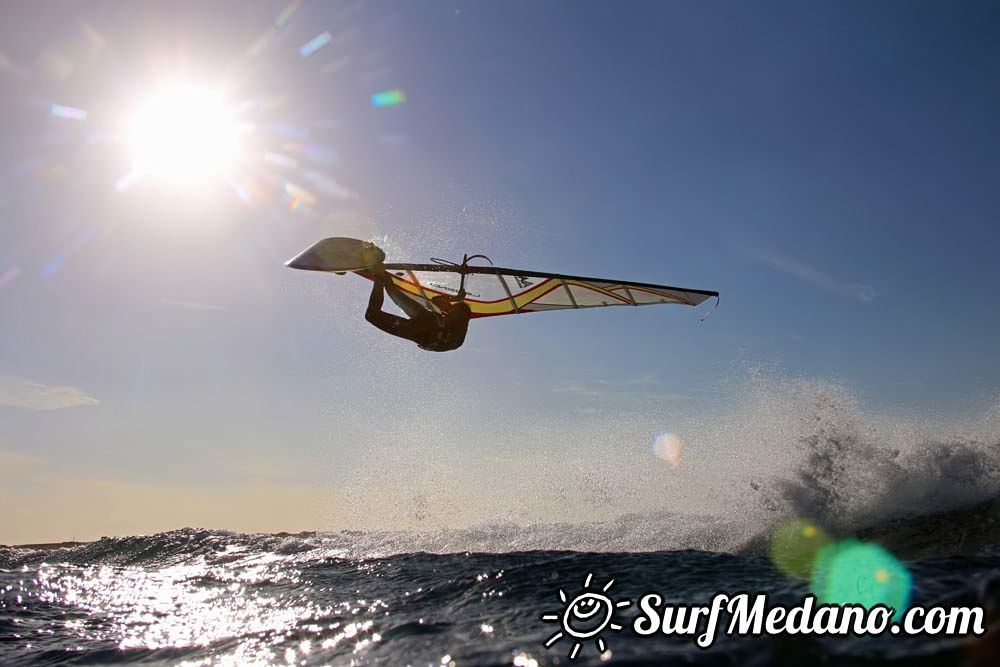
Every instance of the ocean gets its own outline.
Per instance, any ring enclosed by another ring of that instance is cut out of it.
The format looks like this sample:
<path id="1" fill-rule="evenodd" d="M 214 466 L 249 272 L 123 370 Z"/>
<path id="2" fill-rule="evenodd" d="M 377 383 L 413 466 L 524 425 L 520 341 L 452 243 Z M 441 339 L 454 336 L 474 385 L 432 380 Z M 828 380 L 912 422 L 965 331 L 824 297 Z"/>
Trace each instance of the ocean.
<path id="1" fill-rule="evenodd" d="M 798 385 L 764 405 L 749 392 L 741 410 L 716 419 L 736 442 L 760 442 L 768 465 L 699 467 L 695 456 L 686 472 L 683 457 L 675 474 L 715 474 L 702 483 L 707 498 L 712 479 L 735 488 L 725 511 L 697 512 L 695 501 L 671 502 L 673 488 L 658 487 L 644 510 L 600 516 L 599 509 L 635 496 L 615 496 L 622 480 L 602 479 L 592 520 L 477 523 L 468 527 L 418 526 L 411 530 L 364 530 L 290 534 L 250 534 L 193 528 L 60 546 L 0 547 L 0 665 L 103 664 L 226 665 L 499 665 L 686 664 L 731 665 L 803 664 L 996 665 L 1000 656 L 1000 451 L 995 411 L 951 429 L 920 430 L 866 417 L 843 395 L 821 388 L 811 393 Z M 638 634 L 639 600 L 653 591 L 672 605 L 708 605 L 716 594 L 767 593 L 770 605 L 798 605 L 820 585 L 815 577 L 822 549 L 810 554 L 806 569 L 786 558 L 823 537 L 823 545 L 878 545 L 877 580 L 907 605 L 981 608 L 986 634 L 841 636 L 775 634 L 741 635 L 721 629 L 712 645 L 701 649 L 692 635 Z M 564 610 L 589 591 L 614 605 L 607 621 L 569 634 Z M 800 539 L 778 550 L 776 534 Z M 657 497 L 663 506 L 647 507 Z"/>
<path id="2" fill-rule="evenodd" d="M 580 589 L 588 573 L 601 584 L 613 579 L 614 599 L 634 599 L 653 589 L 679 602 L 704 603 L 719 591 L 766 591 L 774 600 L 794 604 L 809 591 L 806 584 L 790 581 L 763 556 L 686 550 L 639 553 L 606 553 L 551 550 L 438 554 L 418 551 L 375 557 L 349 555 L 355 542 L 376 543 L 373 535 L 261 536 L 197 530 L 183 530 L 149 536 L 108 539 L 59 551 L 5 552 L 0 575 L 0 665 L 99 664 L 219 664 L 468 665 L 643 664 L 650 663 L 758 665 L 801 664 L 811 659 L 827 664 L 901 664 L 992 665 L 1000 652 L 995 633 L 982 638 L 876 637 L 721 637 L 710 649 L 698 649 L 692 637 L 638 636 L 627 630 L 606 633 L 604 653 L 587 643 L 571 662 L 572 641 L 543 646 L 555 629 L 539 617 L 561 607 L 558 591 Z M 991 619 L 1000 611 L 1000 552 L 923 558 L 904 561 L 914 578 L 913 604 L 982 605 Z"/>

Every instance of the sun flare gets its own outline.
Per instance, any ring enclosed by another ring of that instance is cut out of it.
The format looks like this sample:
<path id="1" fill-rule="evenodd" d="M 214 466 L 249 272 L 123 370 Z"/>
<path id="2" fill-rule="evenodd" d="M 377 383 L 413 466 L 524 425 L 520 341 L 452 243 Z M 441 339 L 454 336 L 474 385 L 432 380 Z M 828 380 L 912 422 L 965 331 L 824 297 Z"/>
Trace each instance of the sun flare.
<path id="1" fill-rule="evenodd" d="M 175 84 L 158 89 L 139 105 L 127 125 L 126 142 L 131 162 L 132 179 L 154 176 L 167 182 L 187 185 L 204 182 L 214 177 L 224 177 L 233 170 L 241 156 L 243 137 L 249 128 L 238 120 L 220 92 L 184 84 Z"/>

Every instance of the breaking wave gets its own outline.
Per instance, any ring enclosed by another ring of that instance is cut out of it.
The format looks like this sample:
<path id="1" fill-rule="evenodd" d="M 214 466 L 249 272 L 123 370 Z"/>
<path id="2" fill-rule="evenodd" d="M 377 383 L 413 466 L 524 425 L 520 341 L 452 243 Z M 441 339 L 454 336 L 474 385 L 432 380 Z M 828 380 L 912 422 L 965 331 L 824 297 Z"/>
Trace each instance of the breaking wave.
<path id="1" fill-rule="evenodd" d="M 417 552 L 442 553 L 554 550 L 629 552 L 692 549 L 728 553 L 759 550 L 773 526 L 794 516 L 812 519 L 834 534 L 868 534 L 906 549 L 919 544 L 920 554 L 980 550 L 1000 545 L 1000 460 L 1000 405 L 989 406 L 972 417 L 950 421 L 880 415 L 865 411 L 858 400 L 841 385 L 755 374 L 729 387 L 700 415 L 672 409 L 671 428 L 685 439 L 684 455 L 676 470 L 653 457 L 642 435 L 660 430 L 666 420 L 660 410 L 604 422 L 596 419 L 571 435 L 580 456 L 571 466 L 550 451 L 525 464 L 511 480 L 511 461 L 466 461 L 443 468 L 440 461 L 399 458 L 399 471 L 382 462 L 367 478 L 389 480 L 392 494 L 365 484 L 365 474 L 352 493 L 369 518 L 388 515 L 409 517 L 403 528 L 347 530 L 291 535 L 243 535 L 232 532 L 188 529 L 147 536 L 108 538 L 58 551 L 0 548 L 0 568 L 44 559 L 75 563 L 164 564 L 202 559 L 234 559 L 245 553 L 272 553 L 299 558 L 368 557 Z M 446 517 L 466 510 L 464 525 L 447 525 Z M 622 440 L 641 441 L 638 447 L 623 448 Z"/>
<path id="2" fill-rule="evenodd" d="M 834 531 L 849 532 L 893 519 L 934 514 L 982 503 L 1000 494 L 1000 438 L 995 411 L 975 420 L 970 429 L 953 428 L 950 434 L 929 426 L 866 416 L 851 397 L 840 388 L 800 383 L 801 401 L 809 408 L 802 413 L 800 432 L 791 441 L 794 464 L 770 480 L 750 482 L 762 510 L 780 517 L 791 515 L 811 517 Z"/>

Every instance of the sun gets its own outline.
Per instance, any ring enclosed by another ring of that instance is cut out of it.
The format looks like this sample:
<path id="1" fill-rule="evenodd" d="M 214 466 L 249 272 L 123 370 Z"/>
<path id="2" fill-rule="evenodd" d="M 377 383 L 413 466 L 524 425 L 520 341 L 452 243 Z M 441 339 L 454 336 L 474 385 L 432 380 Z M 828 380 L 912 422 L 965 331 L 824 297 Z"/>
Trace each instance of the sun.
<path id="1" fill-rule="evenodd" d="M 616 609 L 630 606 L 631 602 L 626 599 L 615 602 L 606 594 L 615 582 L 610 580 L 597 592 L 588 590 L 592 582 L 593 574 L 589 572 L 585 579 L 582 592 L 570 600 L 563 589 L 558 589 L 559 599 L 563 606 L 562 613 L 545 613 L 540 618 L 543 622 L 559 622 L 562 628 L 550 636 L 544 644 L 547 649 L 564 637 L 569 637 L 573 644 L 567 657 L 572 661 L 577 657 L 584 640 L 594 640 L 598 653 L 603 655 L 607 650 L 607 644 L 601 633 L 607 628 L 619 632 L 623 626 L 613 622 L 613 616 Z"/>
<path id="2" fill-rule="evenodd" d="M 128 178 L 132 181 L 152 177 L 170 183 L 187 185 L 203 183 L 215 177 L 226 177 L 236 166 L 242 155 L 244 136 L 250 128 L 239 120 L 221 92 L 184 83 L 174 83 L 155 90 L 138 105 L 126 125 L 125 137 L 131 168 Z"/>

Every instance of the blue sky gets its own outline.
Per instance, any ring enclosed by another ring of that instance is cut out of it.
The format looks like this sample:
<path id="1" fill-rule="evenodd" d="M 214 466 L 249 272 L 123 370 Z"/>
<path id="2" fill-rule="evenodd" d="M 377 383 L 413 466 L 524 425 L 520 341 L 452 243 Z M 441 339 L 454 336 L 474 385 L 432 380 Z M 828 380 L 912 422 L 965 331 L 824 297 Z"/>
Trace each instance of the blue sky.
<path id="1" fill-rule="evenodd" d="M 58 15 L 42 7 L 6 7 L 0 27 L 0 317 L 0 443 L 18 504 L 6 542 L 155 530 L 194 524 L 250 530 L 393 524 L 356 512 L 398 482 L 386 465 L 437 465 L 489 456 L 516 476 L 538 450 L 567 459 L 580 440 L 606 443 L 620 427 L 628 452 L 645 451 L 647 434 L 714 405 L 722 386 L 750 366 L 843 383 L 875 410 L 959 414 L 994 396 L 1000 377 L 1000 313 L 996 305 L 1000 156 L 999 10 L 989 3 L 534 3 L 303 3 L 280 21 L 286 3 L 165 3 L 135 8 L 79 1 Z M 392 260 L 487 253 L 498 265 L 671 284 L 722 292 L 721 308 L 703 323 L 701 311 L 672 307 L 552 313 L 473 322 L 464 349 L 433 355 L 373 330 L 362 318 L 368 283 L 289 270 L 281 262 L 326 235 L 381 238 Z M 241 176 L 247 202 L 222 181 L 195 191 L 146 181 L 118 192 L 127 161 L 114 139 L 134 102 L 163 76 L 218 84 L 234 103 L 253 99 L 254 149 Z M 315 199 L 290 211 L 286 182 L 313 189 Z M 405 104 L 374 108 L 372 93 L 405 90 Z M 52 103 L 84 109 L 84 121 L 51 114 Z M 331 40 L 304 58 L 298 49 L 326 31 Z M 295 158 L 294 169 L 261 159 L 266 150 Z"/>

